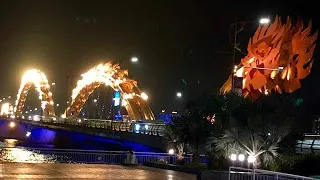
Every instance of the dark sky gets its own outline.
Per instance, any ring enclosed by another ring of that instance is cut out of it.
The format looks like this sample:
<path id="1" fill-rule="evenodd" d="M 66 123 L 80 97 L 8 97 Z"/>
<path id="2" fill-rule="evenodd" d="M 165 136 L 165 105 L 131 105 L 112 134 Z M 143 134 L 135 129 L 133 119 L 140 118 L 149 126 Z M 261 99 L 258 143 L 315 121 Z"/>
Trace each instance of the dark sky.
<path id="1" fill-rule="evenodd" d="M 211 93 L 216 93 L 230 73 L 232 65 L 231 46 L 229 42 L 229 27 L 236 17 L 240 21 L 256 20 L 265 15 L 300 16 L 307 21 L 313 19 L 315 28 L 319 28 L 320 19 L 316 17 L 318 11 L 312 8 L 312 3 L 303 5 L 304 1 L 294 4 L 287 2 L 276 4 L 270 1 L 258 1 L 254 3 L 242 1 L 193 1 L 155 0 L 97 1 L 93 0 L 87 1 L 54 1 L 44 0 L 34 1 L 30 0 L 16 1 L 3 1 L 0 10 L 0 73 L 0 96 L 16 95 L 22 73 L 29 68 L 38 68 L 45 72 L 50 82 L 56 82 L 57 88 L 53 90 L 57 104 L 65 100 L 67 91 L 66 82 L 66 76 L 81 74 L 89 68 L 89 64 L 93 65 L 103 60 L 112 59 L 118 61 L 123 60 L 123 67 L 129 69 L 130 76 L 137 80 L 141 89 L 149 93 L 152 109 L 157 112 L 164 108 L 171 110 L 177 109 L 183 104 L 183 100 L 178 101 L 175 97 L 176 91 L 188 92 L 190 99 L 195 98 L 204 92 Z M 305 96 L 312 103 L 317 102 L 320 97 L 318 79 L 320 70 L 316 67 L 320 65 L 318 56 L 319 48 L 317 48 L 314 68 L 310 76 L 304 81 L 300 96 Z M 252 24 L 245 27 L 244 31 L 239 35 L 241 46 L 246 47 L 247 39 L 254 31 L 257 24 Z M 139 64 L 130 64 L 129 60 L 132 55 L 138 56 L 140 60 Z M 188 84 L 188 88 L 184 86 L 181 79 L 185 79 Z"/>

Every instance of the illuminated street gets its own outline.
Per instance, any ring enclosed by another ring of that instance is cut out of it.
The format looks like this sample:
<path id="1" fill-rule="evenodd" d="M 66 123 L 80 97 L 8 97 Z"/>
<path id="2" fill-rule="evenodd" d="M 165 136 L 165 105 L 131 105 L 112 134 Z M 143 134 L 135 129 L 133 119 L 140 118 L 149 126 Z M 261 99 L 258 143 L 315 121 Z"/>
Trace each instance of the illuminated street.
<path id="1" fill-rule="evenodd" d="M 109 165 L 87 164 L 44 164 L 22 163 L 6 163 L 4 164 L 0 164 L 0 178 L 3 179 L 106 179 L 115 180 L 117 179 L 122 180 L 135 179 L 158 180 L 190 180 L 197 179 L 195 175 L 178 172 L 174 171 L 158 169 L 146 167 L 128 167 L 116 165 Z"/>

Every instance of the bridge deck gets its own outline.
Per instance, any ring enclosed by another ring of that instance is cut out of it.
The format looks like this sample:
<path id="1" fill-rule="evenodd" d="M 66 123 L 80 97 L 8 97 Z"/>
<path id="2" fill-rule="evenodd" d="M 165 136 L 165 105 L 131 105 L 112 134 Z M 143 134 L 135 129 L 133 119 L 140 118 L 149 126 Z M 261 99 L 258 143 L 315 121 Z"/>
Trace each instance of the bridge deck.
<path id="1" fill-rule="evenodd" d="M 96 179 L 125 180 L 143 179 L 148 180 L 191 180 L 196 179 L 195 175 L 168 170 L 165 170 L 140 166 L 138 167 L 129 167 L 117 165 L 86 164 L 49 164 L 17 163 L 2 163 L 0 166 L 0 179 L 91 179 L 89 180 Z"/>

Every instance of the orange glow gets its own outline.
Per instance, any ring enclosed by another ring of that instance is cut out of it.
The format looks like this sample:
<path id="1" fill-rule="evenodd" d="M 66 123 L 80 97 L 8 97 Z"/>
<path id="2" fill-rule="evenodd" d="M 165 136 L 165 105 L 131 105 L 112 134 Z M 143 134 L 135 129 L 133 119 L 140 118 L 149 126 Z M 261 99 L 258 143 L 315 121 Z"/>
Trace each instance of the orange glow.
<path id="1" fill-rule="evenodd" d="M 67 108 L 65 117 L 67 117 L 76 119 L 81 111 L 82 107 L 87 100 L 90 94 L 98 87 L 102 85 L 110 86 L 115 90 L 119 90 L 121 94 L 122 100 L 121 105 L 125 107 L 131 119 L 136 120 L 146 119 L 151 120 L 155 119 L 153 114 L 150 108 L 147 103 L 148 97 L 147 93 L 141 92 L 137 85 L 137 82 L 128 78 L 128 70 L 121 70 L 119 65 L 108 62 L 109 63 L 102 64 L 102 63 L 92 68 L 88 71 L 80 76 L 83 77 L 77 82 L 77 86 L 73 89 L 71 97 L 72 101 L 69 107 Z"/>
<path id="2" fill-rule="evenodd" d="M 285 22 L 281 22 L 281 18 L 276 17 L 274 22 L 270 25 L 260 25 L 253 36 L 249 41 L 247 49 L 248 55 L 241 59 L 241 63 L 234 67 L 246 67 L 242 70 L 237 68 L 234 72 L 235 75 L 244 78 L 243 91 L 243 95 L 249 97 L 254 100 L 258 98 L 262 93 L 269 94 L 271 90 L 275 90 L 280 93 L 285 92 L 290 93 L 301 87 L 300 80 L 306 77 L 310 73 L 313 62 L 313 55 L 316 44 L 315 43 L 318 33 L 311 34 L 311 30 L 312 26 L 311 21 L 305 29 L 304 26 L 303 21 L 299 19 L 296 24 L 293 25 L 289 17 Z M 226 93 L 231 91 L 232 76 L 230 76 L 221 89 L 221 93 Z M 267 92 L 262 91 L 263 87 L 269 87 Z"/>
<path id="3" fill-rule="evenodd" d="M 54 116 L 55 114 L 54 110 L 52 94 L 50 91 L 50 86 L 48 82 L 47 78 L 44 73 L 39 70 L 35 69 L 32 69 L 27 71 L 23 74 L 19 90 L 18 91 L 16 102 L 14 110 L 16 114 L 20 114 L 25 103 L 27 96 L 28 92 L 33 84 L 39 94 L 39 98 L 41 101 L 41 106 L 44 111 L 45 115 Z"/>

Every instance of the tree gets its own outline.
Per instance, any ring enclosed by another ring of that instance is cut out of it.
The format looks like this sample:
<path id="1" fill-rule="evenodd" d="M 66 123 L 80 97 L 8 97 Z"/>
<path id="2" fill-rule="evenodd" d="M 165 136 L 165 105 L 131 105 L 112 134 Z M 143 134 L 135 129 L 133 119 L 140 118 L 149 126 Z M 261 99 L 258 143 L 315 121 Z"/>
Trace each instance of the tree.
<path id="1" fill-rule="evenodd" d="M 278 147 L 278 143 L 289 133 L 289 129 L 284 129 L 283 127 L 271 134 L 271 133 L 266 134 L 262 132 L 254 131 L 250 130 L 247 128 L 239 128 L 235 127 L 227 130 L 225 130 L 224 134 L 220 137 L 211 136 L 208 140 L 206 149 L 210 151 L 218 152 L 227 159 L 231 154 L 246 154 L 248 157 L 256 159 L 254 166 L 258 166 L 261 162 L 265 167 L 272 165 L 275 161 L 279 154 L 277 151 Z"/>

